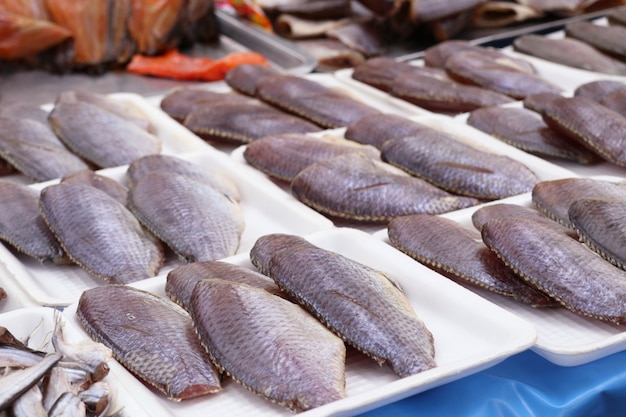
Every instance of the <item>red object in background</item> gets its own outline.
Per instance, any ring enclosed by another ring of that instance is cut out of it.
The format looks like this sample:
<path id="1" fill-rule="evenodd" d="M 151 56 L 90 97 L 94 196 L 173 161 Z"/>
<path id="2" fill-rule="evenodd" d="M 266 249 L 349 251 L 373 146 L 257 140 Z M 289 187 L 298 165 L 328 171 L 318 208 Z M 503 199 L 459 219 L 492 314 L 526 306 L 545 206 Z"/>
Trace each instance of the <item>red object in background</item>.
<path id="1" fill-rule="evenodd" d="M 138 74 L 172 79 L 185 80 L 215 81 L 224 79 L 225 75 L 231 69 L 241 64 L 248 63 L 266 65 L 268 64 L 264 56 L 255 52 L 233 52 L 220 59 L 214 59 L 206 57 L 195 57 L 183 54 L 176 49 L 173 49 L 159 56 L 134 55 L 127 67 L 127 71 Z"/>

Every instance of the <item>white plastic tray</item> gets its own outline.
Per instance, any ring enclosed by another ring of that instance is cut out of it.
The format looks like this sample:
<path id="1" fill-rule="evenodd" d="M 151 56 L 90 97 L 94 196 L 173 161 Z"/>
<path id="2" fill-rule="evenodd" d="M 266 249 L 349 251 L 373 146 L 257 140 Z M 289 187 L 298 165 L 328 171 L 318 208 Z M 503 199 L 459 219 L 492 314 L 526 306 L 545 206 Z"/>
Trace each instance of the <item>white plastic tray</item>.
<path id="1" fill-rule="evenodd" d="M 399 379 L 388 367 L 381 367 L 368 358 L 349 349 L 347 360 L 347 398 L 298 414 L 309 417 L 354 415 L 455 380 L 484 369 L 497 363 L 509 356 L 529 348 L 535 342 L 536 332 L 533 326 L 414 261 L 390 246 L 366 233 L 353 229 L 336 228 L 306 236 L 308 240 L 321 247 L 338 252 L 387 273 L 399 282 L 411 303 L 433 334 L 435 341 L 437 367 L 414 376 Z M 292 413 L 248 391 L 228 378 L 224 384 L 224 391 L 217 395 L 177 403 L 173 403 L 152 392 L 136 379 L 129 376 L 124 382 L 124 388 L 133 392 L 137 401 L 152 406 L 151 415 L 197 417 L 210 415 L 247 416 L 288 416 Z M 166 277 L 160 276 L 133 285 L 163 295 Z M 246 253 L 226 260 L 253 269 Z M 70 320 L 76 323 L 75 304 L 64 310 Z"/>

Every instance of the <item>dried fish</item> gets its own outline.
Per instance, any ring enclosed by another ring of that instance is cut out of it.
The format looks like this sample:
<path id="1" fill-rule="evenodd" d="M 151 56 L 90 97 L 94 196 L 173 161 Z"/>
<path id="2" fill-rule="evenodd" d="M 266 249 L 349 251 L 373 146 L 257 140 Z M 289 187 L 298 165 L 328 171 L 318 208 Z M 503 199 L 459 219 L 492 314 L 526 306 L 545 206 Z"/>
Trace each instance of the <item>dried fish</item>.
<path id="1" fill-rule="evenodd" d="M 62 183 L 75 184 L 75 185 L 80 184 L 92 186 L 106 193 L 124 205 L 127 205 L 127 197 L 128 189 L 120 183 L 109 177 L 98 174 L 91 170 L 85 169 L 62 177 L 60 181 Z"/>
<path id="2" fill-rule="evenodd" d="M 436 366 L 433 336 L 425 324 L 417 315 L 401 290 L 381 271 L 376 270 L 337 253 L 320 248 L 297 236 L 281 234 L 269 234 L 258 239 L 250 252 L 251 261 L 259 270 L 272 278 L 284 290 L 296 298 L 301 305 L 319 318 L 325 325 L 338 334 L 348 343 L 374 359 L 380 364 L 387 363 L 395 373 L 402 377 L 416 374 Z"/>
<path id="3" fill-rule="evenodd" d="M 286 111 L 294 113 L 323 127 L 330 128 L 344 127 L 362 117 L 379 113 L 379 111 L 341 92 L 332 89 L 312 80 L 297 76 L 285 74 L 262 78 L 257 85 L 256 96 L 262 100 Z"/>
<path id="4" fill-rule="evenodd" d="M 383 24 L 374 19 L 360 20 L 355 19 L 342 25 L 336 26 L 326 31 L 327 38 L 338 40 L 350 48 L 361 53 L 366 57 L 382 55 L 385 52 L 387 44 Z"/>
<path id="5" fill-rule="evenodd" d="M 516 23 L 539 18 L 544 17 L 544 12 L 540 10 L 524 5 L 506 1 L 489 1 L 481 3 L 472 11 L 471 26 L 478 28 L 499 28 L 512 25 Z"/>
<path id="6" fill-rule="evenodd" d="M 626 26 L 626 7 L 617 7 L 608 11 L 606 17 L 608 21 L 609 25 Z"/>
<path id="7" fill-rule="evenodd" d="M 279 74 L 278 70 L 266 65 L 252 64 L 243 64 L 237 66 L 229 71 L 228 72 L 225 77 L 226 84 L 234 90 L 240 93 L 250 96 L 255 96 L 257 83 L 263 78 L 269 76 Z"/>
<path id="8" fill-rule="evenodd" d="M 522 108 L 488 107 L 472 111 L 467 120 L 467 124 L 499 139 L 508 144 L 530 153 L 543 157 L 564 159 L 573 161 L 583 164 L 589 164 L 601 161 L 600 157 L 579 143 L 561 135 L 549 127 L 536 112 Z"/>
<path id="9" fill-rule="evenodd" d="M 63 144 L 55 135 L 47 124 L 28 119 L 0 117 L 0 155 L 19 171 L 33 180 L 39 182 L 58 178 L 69 173 L 88 168 L 87 164 L 79 157 L 66 148 Z"/>
<path id="10" fill-rule="evenodd" d="M 86 406 L 76 394 L 70 392 L 66 392 L 60 396 L 49 411 L 49 417 L 86 417 Z"/>
<path id="11" fill-rule="evenodd" d="M 38 385 L 33 385 L 16 399 L 11 405 L 11 415 L 15 417 L 48 417 L 48 414 L 43 406 L 42 401 L 43 398 L 41 390 Z"/>
<path id="12" fill-rule="evenodd" d="M 404 72 L 421 71 L 431 71 L 439 73 L 446 73 L 441 70 L 435 68 L 423 67 L 418 67 L 391 57 L 382 56 L 369 59 L 364 62 L 354 67 L 351 77 L 356 80 L 385 91 L 389 91 L 395 78 Z"/>
<path id="13" fill-rule="evenodd" d="M 22 252 L 42 262 L 47 261 L 62 264 L 70 262 L 59 243 L 45 222 L 40 212 L 39 205 L 39 192 L 33 188 L 13 182 L 0 181 L 0 238 Z"/>
<path id="14" fill-rule="evenodd" d="M 574 91 L 574 96 L 588 98 L 605 106 L 625 117 L 626 117 L 626 84 L 620 81 L 606 80 L 600 80 L 587 83 L 580 86 Z"/>
<path id="15" fill-rule="evenodd" d="M 82 402 L 85 404 L 87 412 L 94 415 L 99 416 L 107 409 L 110 403 L 110 388 L 108 383 L 104 381 L 97 381 L 89 386 L 88 388 L 79 392 L 78 395 Z"/>
<path id="16" fill-rule="evenodd" d="M 164 259 L 162 244 L 143 229 L 131 212 L 120 203 L 105 193 L 91 186 L 64 184 L 55 184 L 42 189 L 40 197 L 40 206 L 44 219 L 71 259 L 93 275 L 108 281 L 127 283 L 155 276 Z"/>
<path id="17" fill-rule="evenodd" d="M 482 229 L 482 240 L 510 267 L 531 284 L 555 298 L 565 307 L 584 316 L 620 323 L 626 319 L 624 300 L 626 296 L 626 273 L 607 262 L 579 242 L 540 223 L 515 218 L 493 220 L 486 223 Z"/>
<path id="18" fill-rule="evenodd" d="M 410 2 L 411 6 L 411 20 L 417 23 L 422 22 L 428 22 L 457 14 L 464 11 L 473 9 L 475 7 L 484 2 L 484 0 L 464 0 L 450 1 L 426 0 L 414 0 Z"/>
<path id="19" fill-rule="evenodd" d="M 381 159 L 415 176 L 423 179 L 451 193 L 482 199 L 492 200 L 529 192 L 540 179 L 522 163 L 507 156 L 484 151 L 465 143 L 451 135 L 431 128 L 426 128 L 417 135 L 386 141 L 381 150 Z"/>
<path id="20" fill-rule="evenodd" d="M 479 204 L 479 200 L 473 198 L 453 195 L 425 181 L 407 174 L 390 166 L 357 153 L 350 153 L 313 164 L 299 173 L 291 182 L 291 191 L 297 199 L 316 210 L 331 216 L 364 222 L 386 222 L 397 216 L 418 213 L 437 214 Z"/>
<path id="21" fill-rule="evenodd" d="M 50 114 L 49 119 L 50 126 L 62 142 L 76 154 L 102 168 L 125 165 L 142 156 L 159 153 L 161 149 L 161 140 L 133 123 L 95 105 L 85 102 L 62 102 L 56 104 Z"/>
<path id="22" fill-rule="evenodd" d="M 195 110 L 205 105 L 226 104 L 244 103 L 248 104 L 253 103 L 258 103 L 258 101 L 251 99 L 240 94 L 213 91 L 195 87 L 177 87 L 168 92 L 162 99 L 160 103 L 160 108 L 174 119 L 182 123 L 187 116 Z"/>
<path id="23" fill-rule="evenodd" d="M 129 191 L 129 205 L 131 210 L 146 227 L 169 246 L 174 252 L 187 261 L 215 260 L 234 255 L 238 249 L 245 222 L 240 206 L 221 192 L 211 186 L 181 175 L 173 175 L 166 173 L 155 173 L 140 178 Z"/>
<path id="24" fill-rule="evenodd" d="M 330 72 L 345 68 L 353 68 L 363 63 L 366 59 L 362 54 L 348 47 L 339 41 L 327 38 L 317 39 L 318 38 L 294 41 L 297 48 L 316 59 L 317 62 L 316 71 L 323 72 Z"/>
<path id="25" fill-rule="evenodd" d="M 220 279 L 248 285 L 265 290 L 274 295 L 284 296 L 280 290 L 272 280 L 265 276 L 251 269 L 241 266 L 221 261 L 201 261 L 177 267 L 169 272 L 166 279 L 165 291 L 169 298 L 190 312 L 190 302 L 195 285 L 202 279 Z"/>
<path id="26" fill-rule="evenodd" d="M 216 369 L 212 365 L 194 330 L 192 320 L 184 310 L 168 299 L 132 287 L 120 285 L 105 285 L 84 291 L 79 300 L 76 314 L 81 324 L 92 338 L 109 347 L 118 361 L 136 375 L 165 394 L 171 400 L 178 401 L 220 391 L 221 387 Z"/>
<path id="27" fill-rule="evenodd" d="M 23 368 L 35 365 L 42 359 L 44 353 L 14 346 L 2 344 L 0 346 L 0 368 Z"/>
<path id="28" fill-rule="evenodd" d="M 194 289 L 191 301 L 192 316 L 201 340 L 218 368 L 255 393 L 294 411 L 308 410 L 346 397 L 345 386 L 345 347 L 343 341 L 297 305 L 257 288 L 217 279 L 201 280 Z"/>
<path id="29" fill-rule="evenodd" d="M 416 135 L 425 129 L 429 129 L 425 125 L 402 116 L 393 114 L 382 113 L 375 115 L 369 116 L 359 119 L 348 126 L 344 134 L 345 138 L 359 143 L 373 146 L 380 149 L 387 140 L 398 139 L 403 137 Z"/>
<path id="30" fill-rule="evenodd" d="M 247 145 L 243 155 L 248 164 L 277 179 L 289 182 L 301 171 L 314 163 L 332 158 L 345 153 L 359 152 L 375 159 L 380 158 L 380 152 L 374 147 L 360 144 L 338 137 L 328 135 L 321 137 L 299 134 L 284 134 L 282 135 L 266 136 Z"/>
<path id="31" fill-rule="evenodd" d="M 618 26 L 608 26 L 598 25 L 588 21 L 583 20 L 572 22 L 565 24 L 565 32 L 566 36 L 580 40 L 604 52 L 623 59 L 626 58 L 626 28 Z"/>
<path id="32" fill-rule="evenodd" d="M 552 306 L 556 303 L 547 295 L 530 286 L 499 260 L 495 254 L 482 243 L 480 234 L 477 230 L 465 228 L 455 221 L 442 217 L 423 214 L 395 217 L 388 225 L 388 236 L 392 245 L 421 263 L 455 281 L 477 286 L 536 307 Z"/>
<path id="33" fill-rule="evenodd" d="M 0 378 L 0 410 L 6 409 L 13 401 L 27 391 L 33 386 L 54 366 L 60 361 L 63 355 L 56 353 L 50 353 L 45 355 L 37 364 L 23 369 L 13 371 L 6 375 Z"/>

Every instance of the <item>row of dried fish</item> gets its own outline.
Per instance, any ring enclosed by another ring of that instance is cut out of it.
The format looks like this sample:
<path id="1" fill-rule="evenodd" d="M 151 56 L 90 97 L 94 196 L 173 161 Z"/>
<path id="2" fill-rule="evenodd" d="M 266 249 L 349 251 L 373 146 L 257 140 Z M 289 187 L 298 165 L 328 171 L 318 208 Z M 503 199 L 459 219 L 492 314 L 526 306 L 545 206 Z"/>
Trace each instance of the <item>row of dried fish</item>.
<path id="1" fill-rule="evenodd" d="M 567 23 L 564 28 L 565 37 L 559 38 L 533 34 L 520 36 L 513 43 L 514 49 L 519 52 L 571 67 L 597 72 L 615 75 L 626 75 L 626 29 L 625 22 L 619 18 L 625 13 L 626 8 L 618 8 L 607 15 L 609 25 L 604 25 L 584 20 Z"/>
<path id="2" fill-rule="evenodd" d="M 222 172 L 203 169 L 190 162 L 173 156 L 161 155 L 150 155 L 134 161 L 127 170 L 129 189 L 114 180 L 89 171 L 84 171 L 61 178 L 60 183 L 47 186 L 39 192 L 28 186 L 10 182 L 0 182 L 1 192 L 0 238 L 20 251 L 41 261 L 51 260 L 56 263 L 75 263 L 94 276 L 112 282 L 127 283 L 155 276 L 165 260 L 164 243 L 180 258 L 188 262 L 229 257 L 237 251 L 245 223 L 238 201 L 239 195 L 236 186 Z"/>
<path id="3" fill-rule="evenodd" d="M 626 204 L 626 187 L 622 184 L 586 178 L 569 178 L 540 182 L 534 187 L 531 195 L 534 208 L 502 203 L 485 206 L 473 212 L 472 222 L 477 230 L 468 229 L 450 219 L 416 215 L 396 218 L 389 223 L 388 234 L 391 244 L 420 262 L 459 282 L 478 286 L 536 307 L 555 306 L 559 305 L 584 316 L 620 324 L 625 321 L 626 274 L 622 245 L 626 232 L 623 227 L 623 210 Z"/>
<path id="4" fill-rule="evenodd" d="M 2 367 L 2 376 L 0 380 L 0 409 L 16 417 L 89 416 L 89 417 L 118 415 L 121 410 L 112 410 L 110 406 L 112 402 L 110 383 L 105 379 L 109 371 L 108 363 L 112 356 L 111 350 L 102 344 L 88 341 L 79 344 L 69 343 L 64 336 L 64 323 L 58 313 L 51 339 L 52 349 L 42 346 L 37 348 L 29 347 L 28 342 L 19 340 L 7 329 L 3 327 L 0 337 L 0 363 Z"/>
<path id="5" fill-rule="evenodd" d="M 39 182 L 58 178 L 81 170 L 111 167 L 125 165 L 142 156 L 161 152 L 161 140 L 151 132 L 150 122 L 140 109 L 131 104 L 102 95 L 80 91 L 66 91 L 59 95 L 52 110 L 48 113 L 40 108 L 17 103 L 0 109 L 0 157 L 4 158 L 10 166 L 30 179 Z"/>
<path id="6" fill-rule="evenodd" d="M 382 365 L 386 363 L 401 378 L 436 367 L 433 336 L 394 281 L 384 273 L 336 253 L 321 248 L 300 237 L 286 234 L 270 234 L 257 239 L 249 257 L 258 270 L 219 261 L 199 262 L 178 267 L 167 274 L 166 294 L 183 308 L 168 299 L 126 286 L 108 285 L 85 291 L 80 298 L 77 316 L 91 337 L 110 346 L 119 361 L 145 382 L 159 389 L 171 400 L 177 401 L 221 391 L 220 379 L 229 376 L 256 394 L 293 411 L 308 410 L 346 397 L 346 344 L 352 346 Z M 146 354 L 154 359 L 147 361 L 142 359 Z"/>

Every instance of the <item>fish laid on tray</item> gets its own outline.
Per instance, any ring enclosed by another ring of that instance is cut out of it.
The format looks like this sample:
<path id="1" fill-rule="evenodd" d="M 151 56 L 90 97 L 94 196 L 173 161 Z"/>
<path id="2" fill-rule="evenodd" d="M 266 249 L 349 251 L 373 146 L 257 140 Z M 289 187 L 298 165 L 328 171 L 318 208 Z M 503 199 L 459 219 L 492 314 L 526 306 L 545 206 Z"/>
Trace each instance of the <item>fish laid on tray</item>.
<path id="1" fill-rule="evenodd" d="M 272 67 L 266 65 L 250 64 L 241 64 L 229 71 L 226 75 L 224 80 L 228 86 L 232 88 L 235 91 L 248 96 L 255 96 L 256 92 L 256 86 L 261 79 L 265 77 L 280 74 L 277 70 Z"/>
<path id="2" fill-rule="evenodd" d="M 233 103 L 242 104 L 258 103 L 258 101 L 233 92 L 220 92 L 194 87 L 177 87 L 168 92 L 160 101 L 160 108 L 175 120 L 182 123 L 188 115 L 192 113 L 195 109 L 202 107 L 204 105 L 225 104 L 229 104 Z"/>
<path id="3" fill-rule="evenodd" d="M 113 179 L 97 173 L 88 169 L 64 176 L 60 179 L 60 183 L 89 185 L 106 193 L 118 201 L 125 206 L 127 205 L 128 190 L 124 185 Z"/>
<path id="4" fill-rule="evenodd" d="M 621 59 L 626 59 L 626 27 L 618 26 L 607 26 L 599 25 L 585 20 L 567 23 L 565 26 L 565 32 L 566 36 L 580 40 L 606 53 Z"/>
<path id="5" fill-rule="evenodd" d="M 284 290 L 348 343 L 380 363 L 387 363 L 396 374 L 403 377 L 420 373 L 436 366 L 433 336 L 425 324 L 417 315 L 403 293 L 386 274 L 334 252 L 317 247 L 301 237 L 283 234 L 269 234 L 258 239 L 250 252 L 251 262 L 263 273 L 269 276 Z"/>
<path id="6" fill-rule="evenodd" d="M 399 115 L 383 113 L 362 118 L 348 125 L 344 135 L 345 138 L 362 144 L 373 146 L 380 149 L 387 140 L 400 139 L 403 137 L 417 135 L 427 127 L 424 125 Z"/>
<path id="7" fill-rule="evenodd" d="M 586 83 L 575 89 L 574 96 L 588 98 L 603 105 L 625 117 L 626 117 L 626 83 L 620 81 L 608 80 L 599 80 Z"/>
<path id="8" fill-rule="evenodd" d="M 187 312 L 169 299 L 127 286 L 110 284 L 84 291 L 79 300 L 76 314 L 82 326 L 91 337 L 109 347 L 119 362 L 148 384 L 153 386 L 173 401 L 179 401 L 221 391 L 221 386 L 218 372 L 212 364 L 196 333 L 191 319 Z"/>

